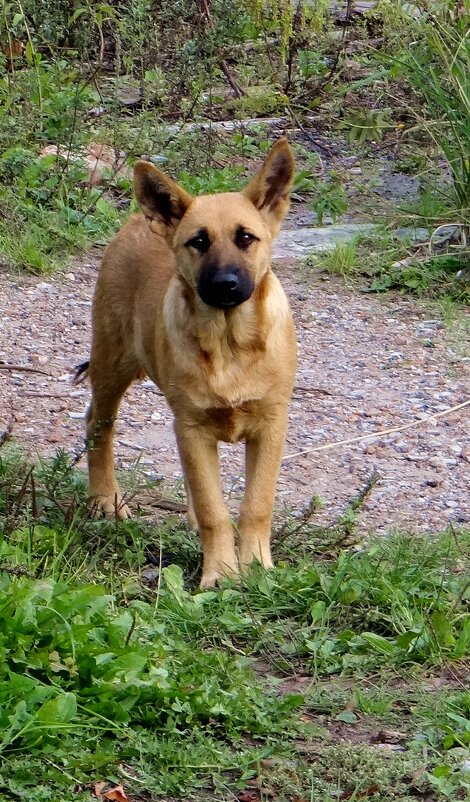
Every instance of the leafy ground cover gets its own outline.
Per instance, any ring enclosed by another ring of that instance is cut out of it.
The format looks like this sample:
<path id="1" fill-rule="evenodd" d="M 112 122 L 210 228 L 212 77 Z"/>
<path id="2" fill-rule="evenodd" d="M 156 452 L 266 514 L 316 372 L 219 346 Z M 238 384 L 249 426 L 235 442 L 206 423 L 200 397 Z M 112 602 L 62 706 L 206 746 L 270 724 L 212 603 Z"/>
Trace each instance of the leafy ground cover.
<path id="1" fill-rule="evenodd" d="M 470 798 L 468 766 L 470 735 L 470 698 L 467 679 L 470 648 L 469 581 L 470 531 L 451 531 L 434 538 L 410 537 L 403 533 L 362 543 L 354 542 L 353 511 L 332 530 L 319 530 L 307 519 L 285 519 L 279 526 L 276 545 L 277 569 L 266 574 L 258 565 L 240 585 L 229 583 L 220 591 L 197 592 L 198 542 L 177 517 L 156 525 L 143 516 L 125 523 L 90 520 L 84 504 L 84 478 L 64 454 L 34 468 L 3 446 L 0 464 L 0 580 L 2 589 L 0 607 L 0 799 L 62 800 L 91 799 L 121 785 L 130 800 L 158 799 L 321 800 L 351 799 L 392 800 Z"/>

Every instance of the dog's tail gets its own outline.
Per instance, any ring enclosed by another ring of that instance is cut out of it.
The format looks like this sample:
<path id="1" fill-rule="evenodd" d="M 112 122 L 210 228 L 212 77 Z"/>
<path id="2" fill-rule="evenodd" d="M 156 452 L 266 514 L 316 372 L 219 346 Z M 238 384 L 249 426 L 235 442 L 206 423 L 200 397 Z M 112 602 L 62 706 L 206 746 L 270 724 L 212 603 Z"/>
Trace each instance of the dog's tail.
<path id="1" fill-rule="evenodd" d="M 87 378 L 90 361 L 85 361 L 76 367 L 72 381 L 74 385 L 80 383 Z"/>

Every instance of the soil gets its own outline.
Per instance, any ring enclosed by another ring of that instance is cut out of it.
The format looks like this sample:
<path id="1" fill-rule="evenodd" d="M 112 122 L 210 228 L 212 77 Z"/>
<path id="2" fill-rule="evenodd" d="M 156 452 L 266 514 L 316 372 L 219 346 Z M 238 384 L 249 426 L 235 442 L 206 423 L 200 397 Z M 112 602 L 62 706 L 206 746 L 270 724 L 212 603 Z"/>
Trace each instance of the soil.
<path id="1" fill-rule="evenodd" d="M 314 517 L 319 524 L 333 524 L 376 469 L 380 478 L 367 495 L 359 513 L 359 530 L 386 532 L 398 527 L 408 531 L 437 531 L 449 525 L 470 523 L 470 407 L 438 419 L 428 420 L 407 431 L 301 456 L 291 456 L 300 451 L 420 420 L 466 400 L 470 395 L 470 336 L 461 325 L 458 336 L 418 300 L 400 295 L 367 295 L 326 274 L 306 273 L 306 269 L 284 256 L 274 266 L 290 298 L 298 332 L 299 362 L 295 391 L 290 408 L 290 428 L 278 485 L 277 506 L 299 516 L 313 494 L 322 497 L 325 506 Z M 1 339 L 0 362 L 32 368 L 40 372 L 0 369 L 0 432 L 13 422 L 12 437 L 32 455 L 49 456 L 59 449 L 78 454 L 83 449 L 84 417 L 90 394 L 88 384 L 72 385 L 73 368 L 88 357 L 90 341 L 90 306 L 101 254 L 97 249 L 74 263 L 68 272 L 40 278 L 3 272 L 0 290 Z M 140 468 L 148 477 L 163 477 L 168 494 L 181 487 L 181 472 L 172 427 L 172 416 L 162 396 L 149 380 L 131 386 L 121 407 L 116 440 L 117 467 L 128 470 L 138 460 Z M 221 468 L 229 501 L 234 507 L 243 490 L 243 446 L 220 445 Z"/>

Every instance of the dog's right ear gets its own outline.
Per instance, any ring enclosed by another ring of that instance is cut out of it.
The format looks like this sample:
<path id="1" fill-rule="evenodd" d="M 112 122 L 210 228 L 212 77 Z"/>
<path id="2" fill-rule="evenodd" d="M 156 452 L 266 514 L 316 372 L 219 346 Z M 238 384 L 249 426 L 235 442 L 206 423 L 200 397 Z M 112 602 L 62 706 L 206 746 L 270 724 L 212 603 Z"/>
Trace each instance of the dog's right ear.
<path id="1" fill-rule="evenodd" d="M 151 220 L 163 224 L 167 228 L 174 228 L 181 219 L 194 198 L 175 182 L 149 162 L 140 160 L 134 166 L 134 189 L 137 200 L 144 215 Z"/>

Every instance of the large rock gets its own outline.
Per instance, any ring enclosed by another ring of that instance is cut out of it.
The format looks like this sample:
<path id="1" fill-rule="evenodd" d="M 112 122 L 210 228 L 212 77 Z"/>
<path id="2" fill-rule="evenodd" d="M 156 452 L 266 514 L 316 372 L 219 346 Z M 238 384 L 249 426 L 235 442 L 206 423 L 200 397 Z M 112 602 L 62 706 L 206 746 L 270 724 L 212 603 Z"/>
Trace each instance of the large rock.
<path id="1" fill-rule="evenodd" d="M 290 258 L 304 258 L 313 252 L 321 252 L 332 251 L 338 243 L 350 241 L 360 234 L 369 234 L 376 228 L 373 224 L 365 223 L 345 223 L 314 228 L 300 228 L 284 229 L 280 234 L 273 247 L 273 259 Z"/>

